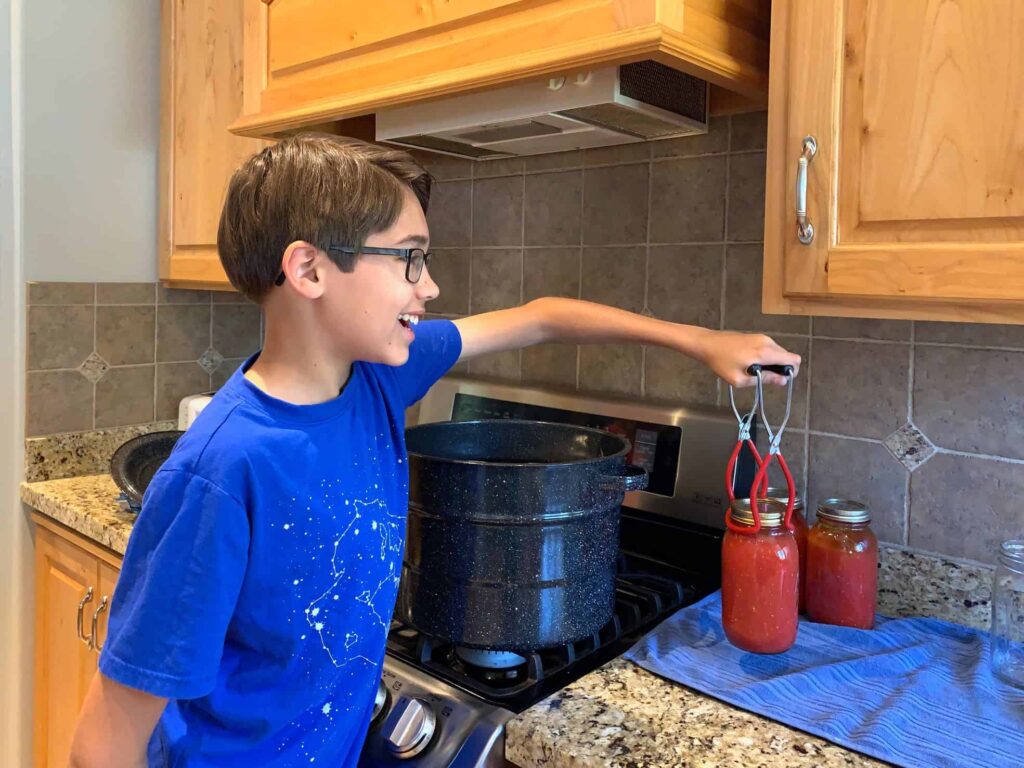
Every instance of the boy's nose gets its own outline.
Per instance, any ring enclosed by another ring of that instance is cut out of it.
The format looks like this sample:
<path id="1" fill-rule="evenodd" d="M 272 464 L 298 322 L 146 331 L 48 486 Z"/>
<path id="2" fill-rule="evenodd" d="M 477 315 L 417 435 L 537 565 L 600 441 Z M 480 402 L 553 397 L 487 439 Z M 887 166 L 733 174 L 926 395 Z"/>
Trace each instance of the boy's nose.
<path id="1" fill-rule="evenodd" d="M 430 301 L 436 299 L 439 295 L 440 291 L 439 286 L 435 283 L 430 274 L 428 266 L 424 265 L 420 279 L 416 284 L 416 291 L 418 298 L 424 301 Z"/>

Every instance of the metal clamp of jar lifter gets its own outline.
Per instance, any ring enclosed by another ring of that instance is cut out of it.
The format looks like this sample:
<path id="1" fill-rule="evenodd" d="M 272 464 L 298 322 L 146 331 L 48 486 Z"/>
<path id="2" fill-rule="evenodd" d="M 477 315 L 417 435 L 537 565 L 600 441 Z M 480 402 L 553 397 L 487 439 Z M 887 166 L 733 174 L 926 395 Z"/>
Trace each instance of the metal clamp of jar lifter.
<path id="1" fill-rule="evenodd" d="M 795 377 L 795 372 L 793 366 L 767 365 L 754 364 L 748 368 L 747 373 L 756 377 L 757 398 L 760 404 L 760 416 L 769 440 L 769 449 L 758 469 L 751 486 L 751 508 L 755 526 L 749 532 L 757 532 L 761 526 L 757 505 L 759 499 L 758 488 L 763 495 L 766 491 L 768 480 L 767 473 L 772 460 L 776 458 L 786 480 L 788 497 L 784 521 L 785 527 L 790 531 L 795 530 L 791 520 L 796 497 L 795 484 L 787 463 L 780 449 L 782 436 L 791 414 L 791 409 Z M 787 398 L 785 415 L 775 432 L 771 429 L 766 413 L 762 374 L 763 370 L 787 376 Z"/>
<path id="2" fill-rule="evenodd" d="M 736 480 L 738 458 L 745 444 L 755 459 L 757 467 L 761 466 L 763 460 L 751 436 L 751 427 L 758 413 L 758 409 L 761 393 L 755 388 L 753 404 L 748 412 L 741 414 L 737 408 L 734 388 L 730 384 L 729 389 L 730 404 L 739 425 L 737 441 L 728 460 L 725 478 L 727 493 L 730 504 L 735 501 L 734 489 Z M 727 526 L 732 527 L 731 515 L 727 513 L 726 520 Z M 767 492 L 767 478 L 765 478 L 762 493 Z"/>

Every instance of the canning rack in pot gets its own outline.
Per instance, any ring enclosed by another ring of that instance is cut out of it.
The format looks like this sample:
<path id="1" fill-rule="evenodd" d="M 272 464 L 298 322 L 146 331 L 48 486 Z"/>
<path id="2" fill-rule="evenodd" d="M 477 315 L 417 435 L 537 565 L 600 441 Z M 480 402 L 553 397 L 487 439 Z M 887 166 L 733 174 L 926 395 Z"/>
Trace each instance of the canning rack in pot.
<path id="1" fill-rule="evenodd" d="M 787 463 L 780 449 L 782 436 L 790 417 L 795 375 L 794 367 L 787 365 L 767 365 L 753 364 L 747 370 L 748 375 L 757 377 L 753 404 L 748 412 L 741 414 L 736 406 L 734 388 L 729 386 L 730 403 L 739 425 L 738 438 L 727 465 L 726 474 L 727 493 L 731 503 L 735 500 L 734 489 L 736 465 L 740 452 L 745 444 L 754 457 L 757 468 L 750 490 L 751 509 L 754 522 L 753 526 L 741 526 L 733 522 L 730 509 L 726 516 L 726 525 L 733 533 L 754 534 L 760 530 L 761 524 L 757 501 L 768 492 L 768 470 L 772 460 L 776 458 L 785 478 L 787 487 L 787 501 L 784 524 L 789 531 L 795 530 L 791 521 L 796 495 L 795 484 Z M 785 416 L 774 432 L 770 426 L 766 412 L 762 371 L 770 371 L 787 377 L 787 395 Z M 751 437 L 751 426 L 759 413 L 769 441 L 768 452 L 762 458 Z"/>

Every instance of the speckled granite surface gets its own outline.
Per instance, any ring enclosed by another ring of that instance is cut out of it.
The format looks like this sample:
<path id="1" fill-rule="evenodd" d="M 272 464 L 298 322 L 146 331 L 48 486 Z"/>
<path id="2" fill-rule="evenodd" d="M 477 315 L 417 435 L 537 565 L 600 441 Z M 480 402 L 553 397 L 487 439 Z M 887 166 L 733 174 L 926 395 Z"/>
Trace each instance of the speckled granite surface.
<path id="1" fill-rule="evenodd" d="M 875 766 L 884 764 L 769 720 L 740 710 L 648 672 L 620 658 L 591 673 L 513 719 L 506 728 L 506 757 L 521 767 L 586 768 L 594 767 L 653 768 L 718 766 L 722 768 L 756 766 L 787 768 L 850 766 Z M 956 563 L 935 557 L 883 546 L 880 560 L 879 611 L 888 615 L 927 615 L 987 629 L 992 569 L 981 565 Z M 135 517 L 116 506 L 118 490 L 108 474 L 23 483 L 20 496 L 25 503 L 119 553 L 123 554 Z"/>
<path id="2" fill-rule="evenodd" d="M 20 491 L 21 501 L 76 531 L 123 555 L 136 515 L 119 509 L 116 500 L 120 492 L 110 476 L 106 474 L 44 481 L 21 484 Z"/>
<path id="3" fill-rule="evenodd" d="M 719 702 L 684 686 L 666 681 L 621 658 L 605 665 L 509 722 L 506 727 L 506 758 L 522 768 L 594 768 L 668 768 L 672 766 L 734 768 L 761 766 L 784 768 L 831 768 L 841 766 L 879 766 L 884 764 L 819 739 Z"/>
<path id="4" fill-rule="evenodd" d="M 991 620 L 991 597 L 994 568 L 977 564 L 950 561 L 939 557 L 911 552 L 887 546 L 881 546 L 879 563 L 878 612 L 888 616 L 928 616 L 988 631 Z"/>
<path id="5" fill-rule="evenodd" d="M 163 430 L 176 429 L 177 421 L 162 421 L 148 424 L 52 435 L 25 439 L 25 481 L 29 483 L 108 472 L 110 459 L 118 447 L 128 440 L 138 435 Z"/>

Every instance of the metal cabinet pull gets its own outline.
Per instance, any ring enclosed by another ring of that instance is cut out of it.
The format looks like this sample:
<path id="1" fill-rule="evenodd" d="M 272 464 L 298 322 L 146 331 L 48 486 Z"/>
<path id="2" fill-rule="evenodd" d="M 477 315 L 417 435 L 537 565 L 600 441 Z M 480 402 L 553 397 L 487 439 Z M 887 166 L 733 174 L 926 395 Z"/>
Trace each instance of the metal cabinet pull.
<path id="1" fill-rule="evenodd" d="M 78 639 L 88 647 L 92 648 L 92 637 L 83 635 L 83 626 L 84 622 L 83 615 L 85 605 L 91 601 L 93 597 L 93 587 L 89 586 L 85 594 L 78 604 L 76 627 Z"/>
<path id="2" fill-rule="evenodd" d="M 799 159 L 796 180 L 796 216 L 798 227 L 798 238 L 800 243 L 807 245 L 812 242 L 814 235 L 814 228 L 807 216 L 807 176 L 809 163 L 816 153 L 817 149 L 816 141 L 813 136 L 808 135 L 803 139 L 801 155 Z"/>
<path id="3" fill-rule="evenodd" d="M 92 618 L 90 639 L 92 647 L 98 652 L 102 651 L 103 646 L 99 644 L 98 629 L 98 620 L 100 615 L 105 612 L 108 606 L 108 596 L 102 596 L 99 605 L 93 614 Z"/>

